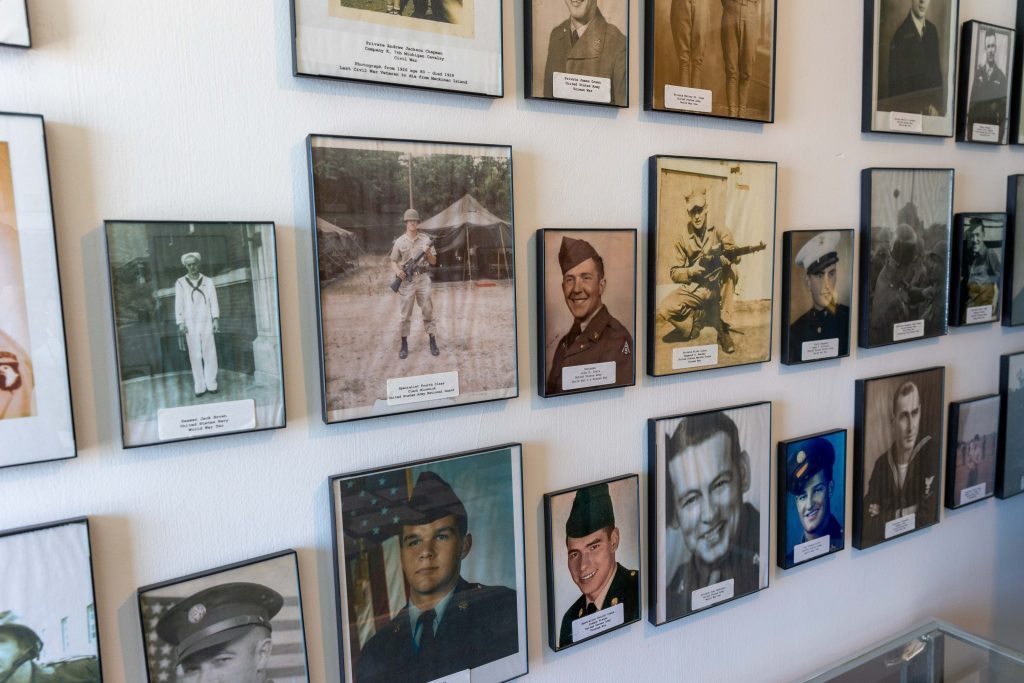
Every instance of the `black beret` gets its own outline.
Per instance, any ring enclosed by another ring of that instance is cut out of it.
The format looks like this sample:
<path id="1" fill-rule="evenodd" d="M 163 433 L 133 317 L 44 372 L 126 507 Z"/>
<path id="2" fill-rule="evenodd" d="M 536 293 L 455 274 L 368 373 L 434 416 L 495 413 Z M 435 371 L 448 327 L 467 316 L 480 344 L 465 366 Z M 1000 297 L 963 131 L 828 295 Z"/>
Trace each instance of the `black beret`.
<path id="1" fill-rule="evenodd" d="M 602 529 L 615 526 L 614 513 L 608 483 L 603 483 L 579 489 L 573 501 L 572 507 L 565 526 L 566 535 L 571 538 L 582 538 Z"/>
<path id="2" fill-rule="evenodd" d="M 794 495 L 801 493 L 803 487 L 810 478 L 820 471 L 827 471 L 829 481 L 832 477 L 832 469 L 835 459 L 835 452 L 831 443 L 826 439 L 817 437 L 803 443 L 801 447 L 790 451 L 787 457 L 787 489 Z"/>
<path id="3" fill-rule="evenodd" d="M 558 259 L 561 270 L 563 274 L 590 258 L 599 258 L 597 251 L 593 248 L 591 244 L 584 240 L 563 236 L 558 255 Z"/>

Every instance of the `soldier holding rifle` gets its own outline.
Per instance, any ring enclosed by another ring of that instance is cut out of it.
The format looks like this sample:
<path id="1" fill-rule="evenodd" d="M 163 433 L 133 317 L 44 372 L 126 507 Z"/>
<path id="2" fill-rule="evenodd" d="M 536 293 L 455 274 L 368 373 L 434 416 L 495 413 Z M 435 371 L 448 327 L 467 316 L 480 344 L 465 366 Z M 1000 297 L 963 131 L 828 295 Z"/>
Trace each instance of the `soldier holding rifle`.
<path id="1" fill-rule="evenodd" d="M 401 324 L 400 328 L 401 344 L 399 354 L 400 360 L 408 357 L 408 343 L 407 338 L 410 332 L 414 304 L 419 305 L 426 331 L 429 336 L 430 353 L 436 357 L 440 353 L 436 341 L 436 324 L 433 319 L 432 289 L 430 276 L 426 271 L 428 264 L 432 266 L 437 264 L 436 250 L 432 247 L 431 238 L 418 232 L 420 219 L 418 211 L 410 208 L 404 213 L 405 232 L 395 240 L 389 259 L 391 269 L 396 279 L 391 286 L 401 296 Z"/>

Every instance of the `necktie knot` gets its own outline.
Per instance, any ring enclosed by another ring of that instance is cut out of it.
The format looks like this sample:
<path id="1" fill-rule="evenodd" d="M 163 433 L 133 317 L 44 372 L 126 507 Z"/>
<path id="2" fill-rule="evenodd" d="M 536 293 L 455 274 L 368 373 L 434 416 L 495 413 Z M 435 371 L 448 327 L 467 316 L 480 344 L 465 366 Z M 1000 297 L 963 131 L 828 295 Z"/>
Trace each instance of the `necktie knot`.
<path id="1" fill-rule="evenodd" d="M 586 608 L 586 615 L 592 615 L 598 611 L 596 605 L 592 602 L 588 602 Z"/>
<path id="2" fill-rule="evenodd" d="M 574 45 L 578 41 L 579 37 L 579 35 L 576 29 L 574 28 L 571 33 L 571 44 Z"/>
<path id="3" fill-rule="evenodd" d="M 422 653 L 430 650 L 434 643 L 434 623 L 436 618 L 436 614 L 435 610 L 431 609 L 422 613 L 419 617 L 417 622 L 420 630 L 419 645 L 419 651 Z"/>

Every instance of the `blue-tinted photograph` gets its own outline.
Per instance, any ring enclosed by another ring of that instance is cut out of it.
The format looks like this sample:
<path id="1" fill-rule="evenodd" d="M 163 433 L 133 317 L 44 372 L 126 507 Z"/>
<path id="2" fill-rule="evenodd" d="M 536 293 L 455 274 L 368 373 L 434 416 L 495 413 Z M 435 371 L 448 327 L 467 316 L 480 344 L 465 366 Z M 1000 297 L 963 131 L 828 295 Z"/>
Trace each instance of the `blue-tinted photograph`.
<path id="1" fill-rule="evenodd" d="M 778 498 L 780 526 L 779 533 L 778 565 L 784 570 L 844 548 L 844 520 L 846 485 L 846 430 L 837 430 L 816 435 L 779 443 L 780 492 L 785 492 Z"/>

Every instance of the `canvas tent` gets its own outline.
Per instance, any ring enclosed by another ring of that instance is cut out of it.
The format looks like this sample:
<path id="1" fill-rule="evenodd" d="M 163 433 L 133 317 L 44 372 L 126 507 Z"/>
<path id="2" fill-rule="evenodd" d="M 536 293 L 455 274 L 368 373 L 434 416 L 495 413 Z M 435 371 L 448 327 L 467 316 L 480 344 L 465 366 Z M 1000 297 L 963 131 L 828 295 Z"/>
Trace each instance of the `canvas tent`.
<path id="1" fill-rule="evenodd" d="M 420 223 L 419 230 L 431 237 L 439 257 L 439 268 L 444 276 L 439 279 L 454 279 L 471 280 L 482 277 L 507 278 L 511 276 L 511 253 L 513 242 L 511 225 L 493 214 L 468 193 L 439 213 Z"/>
<path id="2" fill-rule="evenodd" d="M 322 285 L 344 274 L 358 264 L 359 250 L 358 241 L 353 233 L 318 217 L 316 221 L 317 231 L 317 245 L 319 265 L 319 277 Z"/>

